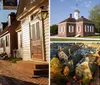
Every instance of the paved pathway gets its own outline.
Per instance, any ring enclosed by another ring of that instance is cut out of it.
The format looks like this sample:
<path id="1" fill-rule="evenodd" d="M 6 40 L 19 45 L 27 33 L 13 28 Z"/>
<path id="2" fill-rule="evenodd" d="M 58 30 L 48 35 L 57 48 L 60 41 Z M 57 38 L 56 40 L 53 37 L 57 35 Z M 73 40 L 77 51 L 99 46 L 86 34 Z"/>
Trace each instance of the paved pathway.
<path id="1" fill-rule="evenodd" d="M 26 75 L 21 72 L 18 72 L 15 67 L 15 64 L 11 63 L 7 61 L 4 61 L 0 60 L 0 85 L 48 85 L 48 78 L 43 78 L 45 77 L 41 78 L 33 78 L 29 77 L 26 73 Z"/>

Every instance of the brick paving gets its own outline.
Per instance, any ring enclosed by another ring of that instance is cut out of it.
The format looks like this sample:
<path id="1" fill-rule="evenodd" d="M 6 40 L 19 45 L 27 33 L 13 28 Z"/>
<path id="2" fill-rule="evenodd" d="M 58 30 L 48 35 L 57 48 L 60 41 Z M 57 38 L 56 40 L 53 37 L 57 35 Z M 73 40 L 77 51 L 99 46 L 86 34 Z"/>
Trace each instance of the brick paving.
<path id="1" fill-rule="evenodd" d="M 23 74 L 23 73 L 18 71 L 17 69 L 16 71 L 15 65 L 17 64 L 11 63 L 7 61 L 0 60 L 0 85 L 48 85 L 48 78 L 44 77 L 36 78 L 29 77 L 27 74 Z"/>

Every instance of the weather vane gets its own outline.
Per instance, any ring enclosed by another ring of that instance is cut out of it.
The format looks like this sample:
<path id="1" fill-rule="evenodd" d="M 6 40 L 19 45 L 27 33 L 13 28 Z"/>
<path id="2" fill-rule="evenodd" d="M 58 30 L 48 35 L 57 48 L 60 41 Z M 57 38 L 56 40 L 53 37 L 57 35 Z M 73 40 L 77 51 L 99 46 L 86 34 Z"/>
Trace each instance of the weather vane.
<path id="1" fill-rule="evenodd" d="M 1 0 L 0 1 L 0 11 L 1 9 Z"/>
<path id="2" fill-rule="evenodd" d="M 78 4 L 76 4 L 76 9 L 78 9 Z"/>

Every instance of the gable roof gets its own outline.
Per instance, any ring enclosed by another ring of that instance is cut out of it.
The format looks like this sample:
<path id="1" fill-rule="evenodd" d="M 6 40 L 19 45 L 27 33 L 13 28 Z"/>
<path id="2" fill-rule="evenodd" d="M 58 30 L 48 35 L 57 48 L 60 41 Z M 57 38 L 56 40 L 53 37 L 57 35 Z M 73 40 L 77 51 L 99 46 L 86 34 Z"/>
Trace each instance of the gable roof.
<path id="1" fill-rule="evenodd" d="M 82 15 L 82 17 L 75 21 L 79 22 L 81 21 L 85 22 L 88 22 L 93 23 L 93 22 L 86 18 L 85 19 Z"/>
<path id="2" fill-rule="evenodd" d="M 59 23 L 68 22 L 76 22 L 76 19 L 74 18 L 68 18 L 64 20 Z"/>
<path id="3" fill-rule="evenodd" d="M 27 11 L 25 10 L 29 10 L 33 7 L 36 7 L 41 3 L 45 1 L 49 1 L 47 0 L 19 0 L 19 3 L 17 11 L 17 18 L 22 15 Z"/>
<path id="4" fill-rule="evenodd" d="M 90 20 L 88 19 L 83 17 L 82 15 L 81 18 L 80 17 L 77 21 L 75 18 L 70 18 L 70 17 L 60 22 L 60 23 L 67 22 L 81 22 L 81 21 L 85 22 L 89 22 L 93 24 L 95 24 Z"/>

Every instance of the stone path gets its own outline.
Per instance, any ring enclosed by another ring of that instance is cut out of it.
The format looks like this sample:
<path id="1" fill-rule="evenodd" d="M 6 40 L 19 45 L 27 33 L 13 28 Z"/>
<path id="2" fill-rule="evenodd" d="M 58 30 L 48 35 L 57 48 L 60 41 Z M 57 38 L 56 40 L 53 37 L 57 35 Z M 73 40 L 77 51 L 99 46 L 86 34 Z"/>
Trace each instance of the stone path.
<path id="1" fill-rule="evenodd" d="M 48 78 L 43 78 L 45 77 L 41 78 L 43 77 L 39 78 L 32 78 L 27 75 L 28 74 L 24 74 L 21 72 L 17 71 L 15 67 L 16 65 L 17 64 L 11 63 L 7 61 L 0 60 L 0 85 L 48 85 Z"/>

